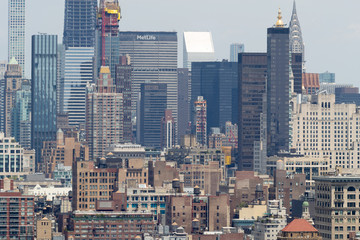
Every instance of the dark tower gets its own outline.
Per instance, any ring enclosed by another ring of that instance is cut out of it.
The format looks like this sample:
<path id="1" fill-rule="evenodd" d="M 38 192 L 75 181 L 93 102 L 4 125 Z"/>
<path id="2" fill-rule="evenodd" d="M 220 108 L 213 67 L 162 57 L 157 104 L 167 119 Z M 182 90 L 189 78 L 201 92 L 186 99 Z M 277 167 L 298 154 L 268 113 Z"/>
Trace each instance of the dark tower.
<path id="1" fill-rule="evenodd" d="M 267 64 L 268 68 L 267 91 L 267 131 L 268 145 L 267 143 L 268 157 L 276 154 L 280 151 L 288 151 L 289 147 L 289 93 L 290 83 L 289 64 L 290 60 L 289 53 L 289 28 L 286 28 L 282 20 L 281 11 L 279 8 L 277 23 L 272 27 L 267 29 Z"/>
<path id="2" fill-rule="evenodd" d="M 66 0 L 65 3 L 64 33 L 63 34 L 63 44 L 67 47 L 94 47 L 95 43 L 96 14 L 97 4 L 97 0 Z"/>

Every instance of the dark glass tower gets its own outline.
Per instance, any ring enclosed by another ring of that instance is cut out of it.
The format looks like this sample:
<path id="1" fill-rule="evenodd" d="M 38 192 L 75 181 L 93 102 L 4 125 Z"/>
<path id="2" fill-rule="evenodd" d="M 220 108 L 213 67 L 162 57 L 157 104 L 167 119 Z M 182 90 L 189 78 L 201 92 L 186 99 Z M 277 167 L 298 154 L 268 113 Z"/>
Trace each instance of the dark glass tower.
<path id="1" fill-rule="evenodd" d="M 281 11 L 279 10 L 278 20 L 275 26 L 267 29 L 267 63 L 268 67 L 267 92 L 267 135 L 268 141 L 267 148 L 269 156 L 275 155 L 280 151 L 288 151 L 289 147 L 289 93 L 290 83 L 289 64 L 290 60 L 289 53 L 289 28 L 285 28 L 282 20 Z"/>
<path id="2" fill-rule="evenodd" d="M 228 120 L 235 124 L 238 118 L 237 114 L 238 110 L 237 104 L 238 96 L 238 66 L 237 62 L 230 62 L 225 61 L 221 62 L 192 62 L 191 85 L 191 106 L 196 101 L 198 96 L 202 96 L 207 102 L 207 112 L 208 116 L 207 121 L 207 132 L 210 132 L 210 128 L 215 127 L 225 128 L 225 124 Z M 194 119 L 194 111 L 192 111 L 192 122 Z"/>
<path id="3" fill-rule="evenodd" d="M 238 164 L 238 169 L 245 171 L 252 171 L 255 169 L 260 169 L 260 163 L 255 164 L 254 155 L 255 145 L 261 145 L 262 140 L 266 141 L 263 126 L 267 123 L 262 121 L 266 113 L 264 112 L 266 101 L 266 83 L 267 61 L 267 53 L 240 53 L 238 58 L 239 70 L 239 102 L 238 141 L 238 155 L 239 159 Z M 258 149 L 259 152 L 262 149 Z"/>
<path id="4" fill-rule="evenodd" d="M 31 146 L 36 152 L 36 162 L 38 165 L 41 161 L 41 152 L 43 141 L 55 141 L 57 128 L 56 130 L 57 96 L 56 92 L 57 74 L 57 49 L 58 45 L 57 43 L 58 39 L 57 35 L 32 35 L 32 79 L 31 83 L 32 101 L 33 106 L 31 115 L 32 119 L 31 126 Z"/>
<path id="5" fill-rule="evenodd" d="M 65 12 L 64 27 L 63 44 L 67 47 L 95 47 L 95 38 L 96 18 L 97 0 L 65 0 Z"/>
<path id="6" fill-rule="evenodd" d="M 167 105 L 167 85 L 159 83 L 144 83 L 140 85 L 141 94 L 140 107 L 140 143 L 144 146 L 149 147 L 153 147 L 159 149 L 161 148 L 161 133 L 162 119 L 164 115 Z"/>

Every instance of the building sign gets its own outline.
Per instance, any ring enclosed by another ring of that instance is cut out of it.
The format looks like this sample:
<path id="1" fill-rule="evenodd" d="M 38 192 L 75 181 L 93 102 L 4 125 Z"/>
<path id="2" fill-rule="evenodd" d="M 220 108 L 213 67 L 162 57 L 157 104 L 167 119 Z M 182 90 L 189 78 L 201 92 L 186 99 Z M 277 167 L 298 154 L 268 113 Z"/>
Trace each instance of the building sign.
<path id="1" fill-rule="evenodd" d="M 156 36 L 152 35 L 137 35 L 136 41 L 137 40 L 148 40 L 152 41 L 156 40 Z"/>

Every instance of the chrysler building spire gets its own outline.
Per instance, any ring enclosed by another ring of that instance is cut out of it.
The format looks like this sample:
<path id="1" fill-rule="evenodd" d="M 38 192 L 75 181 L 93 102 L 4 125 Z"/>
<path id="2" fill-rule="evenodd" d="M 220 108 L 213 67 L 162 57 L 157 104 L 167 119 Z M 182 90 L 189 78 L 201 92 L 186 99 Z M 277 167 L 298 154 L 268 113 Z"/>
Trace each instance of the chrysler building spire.
<path id="1" fill-rule="evenodd" d="M 294 1 L 293 6 L 293 10 L 290 23 L 289 25 L 290 29 L 290 49 L 291 53 L 302 53 L 304 59 L 304 44 L 303 42 L 301 29 L 296 10 L 296 5 L 295 0 Z"/>

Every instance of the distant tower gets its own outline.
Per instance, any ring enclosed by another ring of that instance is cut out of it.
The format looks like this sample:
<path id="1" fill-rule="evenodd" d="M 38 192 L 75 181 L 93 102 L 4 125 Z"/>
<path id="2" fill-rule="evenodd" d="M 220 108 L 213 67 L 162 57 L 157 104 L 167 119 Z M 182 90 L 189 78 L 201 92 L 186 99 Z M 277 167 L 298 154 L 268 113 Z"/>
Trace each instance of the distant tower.
<path id="1" fill-rule="evenodd" d="M 230 62 L 238 62 L 238 55 L 239 53 L 243 53 L 245 50 L 244 44 L 240 43 L 232 43 L 230 46 Z"/>
<path id="2" fill-rule="evenodd" d="M 300 23 L 297 16 L 295 0 L 294 1 L 293 10 L 291 20 L 289 24 L 290 30 L 290 34 L 289 36 L 290 42 L 289 44 L 291 56 L 291 67 L 293 72 L 294 78 L 294 92 L 300 94 L 302 93 L 302 74 L 305 70 L 305 65 L 304 56 L 305 56 L 303 39 L 302 38 L 302 34 L 300 26 Z"/>
<path id="3" fill-rule="evenodd" d="M 176 132 L 175 121 L 172 115 L 172 110 L 166 109 L 162 121 L 162 134 L 161 132 L 162 138 L 162 148 L 165 148 L 170 149 L 175 146 L 176 140 Z"/>
<path id="4" fill-rule="evenodd" d="M 95 38 L 96 18 L 97 0 L 66 0 L 65 3 L 64 26 L 63 43 L 66 48 L 71 47 L 95 47 Z"/>
<path id="5" fill-rule="evenodd" d="M 272 27 L 267 29 L 267 110 L 267 119 L 268 143 L 267 147 L 269 156 L 272 156 L 276 154 L 280 151 L 288 151 L 289 147 L 289 88 L 290 68 L 289 64 L 290 60 L 289 55 L 289 28 L 286 28 L 282 20 L 281 10 L 279 8 L 277 23 Z"/>
<path id="6" fill-rule="evenodd" d="M 5 107 L 4 105 L 5 111 L 4 110 L 5 116 L 5 136 L 7 137 L 14 136 L 12 132 L 13 121 L 12 113 L 15 102 L 16 91 L 21 89 L 22 73 L 21 67 L 16 60 L 14 56 L 10 61 L 7 66 L 7 70 L 5 73 Z"/>
<path id="7" fill-rule="evenodd" d="M 22 76 L 25 76 L 25 0 L 9 0 L 8 11 L 8 62 L 14 57 L 21 67 L 22 72 Z"/>
<path id="8" fill-rule="evenodd" d="M 121 16 L 121 11 L 118 0 L 100 0 L 97 17 L 98 17 L 97 21 L 95 61 L 96 65 L 95 76 L 98 76 L 98 72 L 101 66 L 109 66 L 112 76 L 115 76 L 115 68 L 119 61 L 120 54 L 119 47 L 119 23 Z"/>
<path id="9" fill-rule="evenodd" d="M 93 84 L 88 87 L 86 106 L 86 129 L 87 141 L 89 144 L 89 158 L 94 160 L 96 158 L 105 156 L 105 151 L 110 145 L 123 142 L 123 94 L 119 93 L 116 93 L 116 88 L 112 78 L 109 67 L 101 66 L 100 73 L 97 86 Z"/>
<path id="10" fill-rule="evenodd" d="M 194 102 L 195 108 L 195 117 L 196 135 L 196 139 L 198 144 L 205 146 L 207 145 L 207 104 L 206 100 L 204 100 L 203 96 L 198 96 L 198 100 Z"/>

